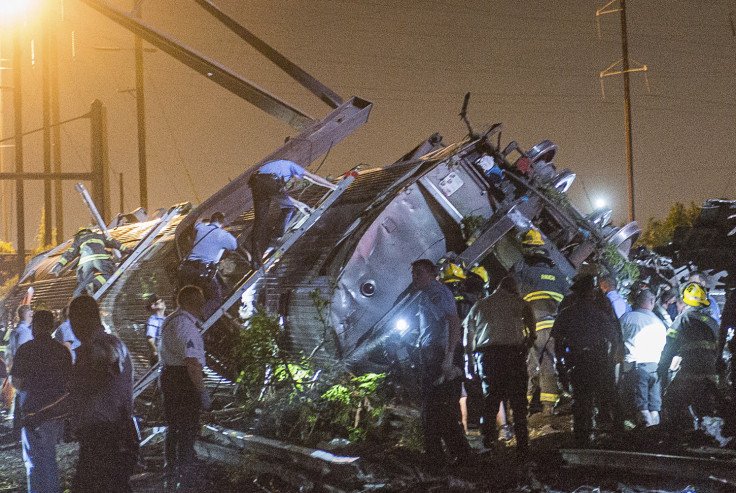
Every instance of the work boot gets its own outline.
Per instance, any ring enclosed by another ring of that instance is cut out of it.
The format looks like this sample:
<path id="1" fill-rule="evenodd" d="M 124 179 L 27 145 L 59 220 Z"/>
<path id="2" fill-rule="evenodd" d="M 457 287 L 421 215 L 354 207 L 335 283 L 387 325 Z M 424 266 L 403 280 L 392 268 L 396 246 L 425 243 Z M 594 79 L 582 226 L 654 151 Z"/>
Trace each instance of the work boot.
<path id="1" fill-rule="evenodd" d="M 500 427 L 499 432 L 499 440 L 502 440 L 506 442 L 510 442 L 513 438 L 513 433 L 511 429 L 510 425 L 506 424 Z"/>

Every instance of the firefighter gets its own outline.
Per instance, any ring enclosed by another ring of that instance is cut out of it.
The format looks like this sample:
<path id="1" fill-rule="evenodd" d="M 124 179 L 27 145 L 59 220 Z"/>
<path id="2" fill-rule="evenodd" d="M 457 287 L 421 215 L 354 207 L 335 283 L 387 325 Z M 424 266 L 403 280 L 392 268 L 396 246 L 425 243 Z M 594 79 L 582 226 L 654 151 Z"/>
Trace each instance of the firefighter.
<path id="1" fill-rule="evenodd" d="M 677 370 L 675 377 L 666 389 L 663 400 L 662 423 L 672 427 L 685 426 L 691 428 L 693 415 L 698 419 L 707 416 L 715 416 L 718 378 L 716 369 L 718 357 L 717 353 L 719 326 L 709 313 L 709 302 L 704 288 L 696 282 L 688 282 L 682 292 L 682 299 L 687 307 L 674 321 L 667 333 L 667 341 L 658 366 L 658 371 L 661 381 L 666 382 L 670 370 Z"/>
<path id="2" fill-rule="evenodd" d="M 545 244 L 539 231 L 532 229 L 525 234 L 522 242 L 524 249 L 524 260 L 513 267 L 519 282 L 519 288 L 523 299 L 531 304 L 536 321 L 536 339 L 529 353 L 527 363 L 529 378 L 527 392 L 527 398 L 532 406 L 538 391 L 543 414 L 552 414 L 554 407 L 559 399 L 555 360 L 554 341 L 550 340 L 551 329 L 560 303 L 569 290 L 569 280 L 552 261 L 544 248 Z"/>
<path id="3" fill-rule="evenodd" d="M 93 230 L 87 227 L 81 227 L 75 235 L 71 246 L 53 267 L 50 272 L 58 276 L 62 268 L 72 262 L 75 258 L 79 257 L 76 273 L 77 273 L 78 285 L 73 294 L 74 298 L 84 292 L 92 294 L 100 288 L 115 271 L 115 264 L 107 249 L 116 249 L 123 253 L 127 253 L 126 247 L 111 237 Z"/>

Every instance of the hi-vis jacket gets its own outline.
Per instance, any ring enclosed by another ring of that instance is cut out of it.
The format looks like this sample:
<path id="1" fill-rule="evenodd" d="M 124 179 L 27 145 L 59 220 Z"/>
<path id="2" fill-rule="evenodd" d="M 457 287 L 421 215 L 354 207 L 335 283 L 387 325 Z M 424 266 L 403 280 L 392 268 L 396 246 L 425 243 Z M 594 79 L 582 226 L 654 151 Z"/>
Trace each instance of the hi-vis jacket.
<path id="1" fill-rule="evenodd" d="M 76 235 L 71 246 L 60 258 L 58 262 L 62 267 L 65 266 L 79 255 L 79 266 L 90 262 L 97 261 L 111 260 L 111 257 L 106 248 L 116 249 L 122 252 L 126 250 L 125 246 L 111 237 L 107 237 L 103 234 L 90 231 L 85 233 Z"/>
<path id="2" fill-rule="evenodd" d="M 532 265 L 520 262 L 515 267 L 519 282 L 519 289 L 523 299 L 531 304 L 537 324 L 536 330 L 551 328 L 560 303 L 569 290 L 569 280 L 558 268 L 545 262 L 538 262 Z"/>
<path id="3" fill-rule="evenodd" d="M 660 360 L 659 367 L 662 371 L 669 367 L 674 356 L 678 355 L 682 357 L 681 370 L 682 374 L 716 375 L 717 346 L 719 326 L 709 314 L 706 307 L 689 307 L 676 318 L 667 333 L 667 341 Z"/>

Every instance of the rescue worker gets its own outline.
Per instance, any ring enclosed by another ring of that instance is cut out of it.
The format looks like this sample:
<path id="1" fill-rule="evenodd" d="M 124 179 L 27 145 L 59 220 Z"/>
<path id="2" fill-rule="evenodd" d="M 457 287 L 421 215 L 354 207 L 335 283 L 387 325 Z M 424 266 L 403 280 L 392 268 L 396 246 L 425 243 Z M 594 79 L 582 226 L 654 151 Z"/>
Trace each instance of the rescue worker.
<path id="1" fill-rule="evenodd" d="M 599 277 L 598 285 L 600 289 L 610 301 L 616 315 L 619 319 L 626 313 L 630 312 L 632 309 L 628 302 L 621 296 L 617 289 L 617 281 L 615 277 L 611 275 L 604 275 Z"/>
<path id="2" fill-rule="evenodd" d="M 554 322 L 551 335 L 554 339 L 560 374 L 568 373 L 572 392 L 573 429 L 575 439 L 580 446 L 590 444 L 596 402 L 598 404 L 599 414 L 604 420 L 612 422 L 614 431 L 623 432 L 623 423 L 618 406 L 615 386 L 614 363 L 621 359 L 623 354 L 623 346 L 620 325 L 612 313 L 602 308 L 600 300 L 596 294 L 593 276 L 583 276 L 570 286 L 575 298 L 561 310 Z"/>
<path id="3" fill-rule="evenodd" d="M 725 370 L 725 363 L 722 358 L 724 348 L 728 345 L 729 352 L 731 353 L 731 384 L 736 392 L 736 376 L 734 373 L 734 357 L 736 357 L 736 335 L 728 339 L 729 331 L 736 329 L 736 290 L 732 290 L 725 303 L 720 325 L 717 353 L 718 357 L 717 362 L 720 370 Z"/>
<path id="4" fill-rule="evenodd" d="M 99 289 L 114 273 L 116 268 L 112 257 L 107 249 L 115 249 L 123 253 L 127 252 L 127 248 L 117 240 L 86 227 L 82 227 L 78 230 L 70 247 L 53 267 L 50 272 L 58 276 L 62 268 L 79 256 L 79 260 L 76 270 L 78 284 L 73 294 L 73 298 L 85 292 L 91 295 Z"/>
<path id="5" fill-rule="evenodd" d="M 672 319 L 669 313 L 669 307 L 674 304 L 677 298 L 677 291 L 668 284 L 661 289 L 654 307 L 652 311 L 664 324 L 668 329 L 672 324 Z"/>
<path id="6" fill-rule="evenodd" d="M 61 311 L 62 323 L 57 327 L 54 338 L 68 348 L 72 356 L 72 362 L 76 362 L 76 350 L 81 345 L 81 341 L 76 337 L 72 329 L 69 319 L 69 308 L 67 304 Z"/>
<path id="7" fill-rule="evenodd" d="M 260 265 L 265 249 L 270 245 L 273 238 L 283 236 L 293 213 L 294 209 L 298 207 L 303 210 L 308 209 L 307 206 L 289 196 L 286 189 L 287 183 L 294 178 L 307 180 L 313 183 L 333 190 L 337 188 L 334 184 L 321 177 L 311 173 L 293 161 L 281 159 L 269 162 L 261 166 L 249 179 L 249 186 L 252 192 L 254 212 L 254 225 L 251 234 L 251 244 L 253 261 L 256 265 Z M 279 221 L 275 228 L 268 223 L 269 208 L 272 203 L 278 204 L 280 211 Z"/>
<path id="8" fill-rule="evenodd" d="M 517 453 L 523 457 L 528 451 L 527 404 L 525 393 L 527 384 L 526 363 L 528 348 L 532 346 L 536 335 L 536 323 L 531 305 L 520 297 L 516 280 L 508 275 L 502 279 L 498 287 L 490 296 L 478 301 L 472 308 L 464 322 L 471 350 L 475 353 L 476 373 L 481 377 L 484 387 L 483 425 L 482 430 L 484 446 L 489 449 L 496 438 L 495 419 L 500 403 L 508 399 L 513 412 L 514 430 L 517 440 Z"/>
<path id="9" fill-rule="evenodd" d="M 636 293 L 634 309 L 630 312 L 623 315 L 620 320 L 626 353 L 623 364 L 624 378 L 624 385 L 635 405 L 638 413 L 637 417 L 639 424 L 647 427 L 659 424 L 660 418 L 659 413 L 661 409 L 661 388 L 657 372 L 658 365 L 666 340 L 667 328 L 657 315 L 652 311 L 655 304 L 655 295 L 647 289 L 643 289 Z"/>
<path id="10" fill-rule="evenodd" d="M 19 305 L 16 311 L 18 322 L 15 328 L 11 333 L 5 355 L 5 361 L 8 369 L 12 370 L 14 358 L 20 346 L 33 339 L 33 335 L 31 325 L 33 319 L 34 313 L 30 305 Z M 9 414 L 13 416 L 13 429 L 17 431 L 21 431 L 22 405 L 26 393 L 19 389 L 15 394 L 13 402 Z"/>
<path id="11" fill-rule="evenodd" d="M 158 362 L 158 342 L 160 338 L 160 329 L 165 319 L 164 315 L 166 308 L 166 301 L 154 294 L 148 298 L 147 310 L 151 313 L 147 321 L 146 328 L 146 335 L 151 351 L 151 357 L 149 361 L 152 366 Z"/>
<path id="12" fill-rule="evenodd" d="M 709 294 L 708 289 L 709 277 L 704 272 L 698 271 L 693 271 L 688 278 L 688 282 L 696 282 L 706 291 L 706 298 L 709 302 L 708 309 L 709 315 L 720 325 L 721 317 L 720 308 L 715 298 Z"/>
<path id="13" fill-rule="evenodd" d="M 210 396 L 204 385 L 203 370 L 205 363 L 204 343 L 196 322 L 200 321 L 205 299 L 199 287 L 189 285 L 182 288 L 177 297 L 178 308 L 166 318 L 162 327 L 158 353 L 163 367 L 160 378 L 161 388 L 163 395 L 165 417 L 168 426 L 165 443 L 165 455 L 167 480 L 175 485 L 179 480 L 184 487 L 193 486 L 193 469 L 195 458 L 194 444 L 198 433 L 199 413 L 201 409 L 208 410 L 211 405 Z"/>
<path id="14" fill-rule="evenodd" d="M 235 250 L 238 246 L 236 238 L 222 227 L 225 217 L 222 212 L 216 212 L 211 215 L 209 223 L 199 222 L 194 225 L 195 235 L 193 245 L 189 253 L 180 265 L 178 273 L 179 288 L 189 285 L 201 287 L 206 300 L 203 316 L 205 320 L 217 310 L 222 304 L 222 288 L 217 275 L 218 264 L 226 250 Z"/>
<path id="15" fill-rule="evenodd" d="M 682 292 L 682 300 L 688 306 L 674 321 L 667 333 L 667 342 L 659 362 L 658 371 L 661 380 L 667 382 L 669 370 L 675 370 L 679 359 L 679 368 L 671 383 L 666 388 L 663 403 L 663 423 L 671 427 L 684 426 L 691 429 L 693 422 L 691 412 L 697 419 L 707 416 L 715 416 L 718 378 L 716 369 L 719 327 L 715 320 L 708 313 L 709 302 L 702 286 L 695 282 L 688 282 Z"/>
<path id="16" fill-rule="evenodd" d="M 528 356 L 527 369 L 529 377 L 527 391 L 527 399 L 532 407 L 535 403 L 535 397 L 538 392 L 543 414 L 550 415 L 559 399 L 558 382 L 556 371 L 554 341 L 550 340 L 551 329 L 560 303 L 569 290 L 569 280 L 552 261 L 544 247 L 545 243 L 539 231 L 530 228 L 522 240 L 524 259 L 513 267 L 519 283 L 519 289 L 523 299 L 531 304 L 536 322 L 536 337 Z"/>
<path id="17" fill-rule="evenodd" d="M 422 402 L 422 425 L 428 462 L 437 465 L 444 465 L 447 460 L 441 445 L 444 441 L 452 460 L 461 463 L 470 458 L 471 450 L 463 431 L 458 403 L 461 392 L 463 355 L 462 346 L 462 330 L 456 307 L 450 290 L 436 279 L 438 270 L 430 259 L 420 259 L 412 263 L 412 288 L 421 292 L 417 298 L 419 321 L 420 382 L 420 391 Z"/>

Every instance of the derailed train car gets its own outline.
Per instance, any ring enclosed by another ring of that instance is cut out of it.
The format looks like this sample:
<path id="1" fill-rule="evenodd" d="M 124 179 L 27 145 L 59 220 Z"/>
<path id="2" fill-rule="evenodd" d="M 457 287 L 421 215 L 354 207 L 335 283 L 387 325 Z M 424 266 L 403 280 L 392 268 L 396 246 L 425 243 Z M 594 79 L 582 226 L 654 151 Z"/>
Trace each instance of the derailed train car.
<path id="1" fill-rule="evenodd" d="M 453 145 L 444 145 L 436 134 L 389 167 L 359 171 L 354 181 L 318 219 L 242 297 L 246 314 L 255 303 L 282 317 L 285 336 L 293 353 L 313 354 L 321 365 L 341 362 L 354 367 L 370 356 L 370 350 L 391 332 L 394 315 L 410 308 L 411 299 L 398 299 L 411 282 L 410 263 L 418 258 L 447 259 L 470 266 L 483 265 L 490 274 L 492 284 L 522 257 L 519 238 L 531 228 L 540 232 L 556 265 L 571 278 L 585 261 L 598 260 L 606 246 L 613 243 L 625 256 L 640 232 L 635 223 L 618 228 L 608 223 L 612 211 L 604 209 L 585 216 L 570 204 L 565 194 L 576 176 L 568 170 L 558 171 L 553 162 L 558 147 L 547 140 L 525 152 L 514 142 L 502 150 L 491 141 L 499 136 L 500 124 Z M 242 248 L 225 260 L 221 270 L 224 285 L 232 290 L 246 276 L 253 275 L 245 251 L 253 217 L 251 209 L 238 211 L 232 204 L 248 204 L 250 200 L 219 193 L 217 200 L 209 201 L 193 211 L 182 210 L 108 290 L 101 300 L 104 322 L 132 348 L 139 376 L 149 365 L 143 325 L 146 319 L 144 295 L 155 292 L 172 303 L 176 284 L 174 272 L 180 257 L 187 254 L 185 235 L 195 220 L 227 201 L 230 227 Z M 76 283 L 72 266 L 57 279 L 48 272 L 66 247 L 62 245 L 33 259 L 19 284 L 10 294 L 5 305 L 12 310 L 31 286 L 35 287 L 34 305 L 58 310 L 67 303 Z M 209 364 L 222 375 L 233 376 L 232 349 L 243 306 L 236 307 L 207 333 Z M 155 220 L 110 229 L 110 234 L 132 248 L 156 224 Z M 310 188 L 291 191 L 303 202 L 316 206 L 322 197 Z"/>

